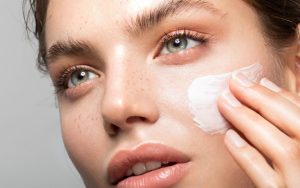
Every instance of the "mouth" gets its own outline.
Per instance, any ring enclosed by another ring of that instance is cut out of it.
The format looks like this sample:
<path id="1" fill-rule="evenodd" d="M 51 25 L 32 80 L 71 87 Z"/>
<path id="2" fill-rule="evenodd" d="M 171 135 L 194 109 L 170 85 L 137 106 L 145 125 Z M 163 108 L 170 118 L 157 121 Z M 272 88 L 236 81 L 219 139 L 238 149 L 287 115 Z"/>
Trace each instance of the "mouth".
<path id="1" fill-rule="evenodd" d="M 190 165 L 190 161 L 189 157 L 179 151 L 161 144 L 144 144 L 132 150 L 124 150 L 117 153 L 113 158 L 110 163 L 108 167 L 108 178 L 110 183 L 118 188 L 137 187 L 141 188 L 146 187 L 168 187 L 175 184 L 181 180 L 187 173 Z"/>

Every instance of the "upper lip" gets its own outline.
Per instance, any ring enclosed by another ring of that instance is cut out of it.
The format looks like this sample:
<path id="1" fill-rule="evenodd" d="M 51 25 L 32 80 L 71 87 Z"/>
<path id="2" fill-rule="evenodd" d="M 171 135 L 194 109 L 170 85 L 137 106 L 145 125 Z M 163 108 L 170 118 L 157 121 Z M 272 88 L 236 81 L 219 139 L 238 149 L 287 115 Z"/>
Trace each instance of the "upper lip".
<path id="1" fill-rule="evenodd" d="M 108 178 L 110 183 L 115 184 L 117 183 L 125 177 L 127 170 L 137 163 L 140 162 L 157 161 L 164 162 L 181 163 L 185 163 L 190 160 L 188 156 L 179 151 L 165 145 L 159 144 L 147 143 L 149 144 L 143 144 L 131 150 L 124 150 L 120 151 L 113 157 L 108 166 Z"/>

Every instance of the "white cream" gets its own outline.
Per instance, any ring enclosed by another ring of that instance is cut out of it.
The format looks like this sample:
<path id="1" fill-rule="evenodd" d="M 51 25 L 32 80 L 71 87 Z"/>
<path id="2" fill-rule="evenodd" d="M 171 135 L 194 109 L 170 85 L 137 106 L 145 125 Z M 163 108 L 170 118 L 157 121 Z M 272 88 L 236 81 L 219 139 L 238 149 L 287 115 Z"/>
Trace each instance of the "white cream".
<path id="1" fill-rule="evenodd" d="M 231 78 L 233 73 L 241 72 L 247 76 L 247 78 L 257 83 L 263 76 L 263 69 L 261 65 L 257 63 L 240 69 L 235 71 L 223 74 L 217 75 L 211 75 L 197 78 L 193 81 L 188 90 L 188 95 L 190 111 L 194 116 L 193 120 L 198 124 L 196 125 L 205 132 L 209 134 L 224 133 L 230 126 L 220 113 L 217 106 L 217 100 L 220 95 L 224 91 L 229 89 L 228 83 Z"/>

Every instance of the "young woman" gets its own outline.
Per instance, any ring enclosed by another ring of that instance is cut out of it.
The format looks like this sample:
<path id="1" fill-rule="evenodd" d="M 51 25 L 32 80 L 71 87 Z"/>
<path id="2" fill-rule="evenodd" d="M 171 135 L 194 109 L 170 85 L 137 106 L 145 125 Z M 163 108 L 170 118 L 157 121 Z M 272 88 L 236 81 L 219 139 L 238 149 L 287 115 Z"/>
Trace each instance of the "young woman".
<path id="1" fill-rule="evenodd" d="M 36 25 L 34 32 L 39 42 L 39 67 L 49 73 L 56 89 L 60 112 L 63 137 L 67 151 L 88 188 L 110 187 L 149 188 L 173 187 L 188 188 L 206 187 L 211 188 L 278 187 L 299 188 L 300 182 L 300 99 L 296 93 L 300 93 L 300 51 L 298 25 L 300 21 L 300 0 L 154 0 L 34 0 L 30 0 L 31 7 L 35 17 Z M 218 100 L 218 108 L 223 116 L 232 126 L 228 131 L 210 135 L 196 125 L 189 107 L 187 90 L 195 79 L 203 76 L 224 74 L 250 66 L 256 63 L 262 66 L 264 78 L 258 83 L 251 81 L 245 73 L 235 73 L 229 84 L 230 92 L 222 93 Z"/>

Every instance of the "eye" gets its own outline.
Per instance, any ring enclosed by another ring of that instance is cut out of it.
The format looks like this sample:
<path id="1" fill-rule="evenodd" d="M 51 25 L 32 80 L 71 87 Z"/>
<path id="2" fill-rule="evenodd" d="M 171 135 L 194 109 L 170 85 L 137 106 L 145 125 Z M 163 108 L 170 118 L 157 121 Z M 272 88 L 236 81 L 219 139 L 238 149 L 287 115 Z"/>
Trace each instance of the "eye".
<path id="1" fill-rule="evenodd" d="M 177 37 L 170 40 L 166 42 L 162 49 L 161 54 L 164 54 L 177 53 L 196 46 L 200 44 L 201 43 L 197 41 L 184 36 L 182 37 Z"/>
<path id="2" fill-rule="evenodd" d="M 94 73 L 90 71 L 86 70 L 77 70 L 72 73 L 71 73 L 70 77 L 68 81 L 68 88 L 70 88 L 78 86 L 83 83 L 87 81 L 95 78 L 99 76 Z"/>
<path id="3" fill-rule="evenodd" d="M 161 54 L 164 54 L 177 53 L 196 46 L 202 43 L 199 41 L 197 41 L 186 36 L 178 36 L 173 38 L 172 38 L 167 41 L 164 42 L 164 45 L 161 51 Z"/>
<path id="4" fill-rule="evenodd" d="M 161 55 L 169 55 L 178 53 L 199 46 L 204 46 L 209 43 L 210 35 L 189 30 L 177 30 L 170 33 L 165 34 L 160 41 L 159 49 L 158 50 L 155 56 L 155 58 Z"/>

